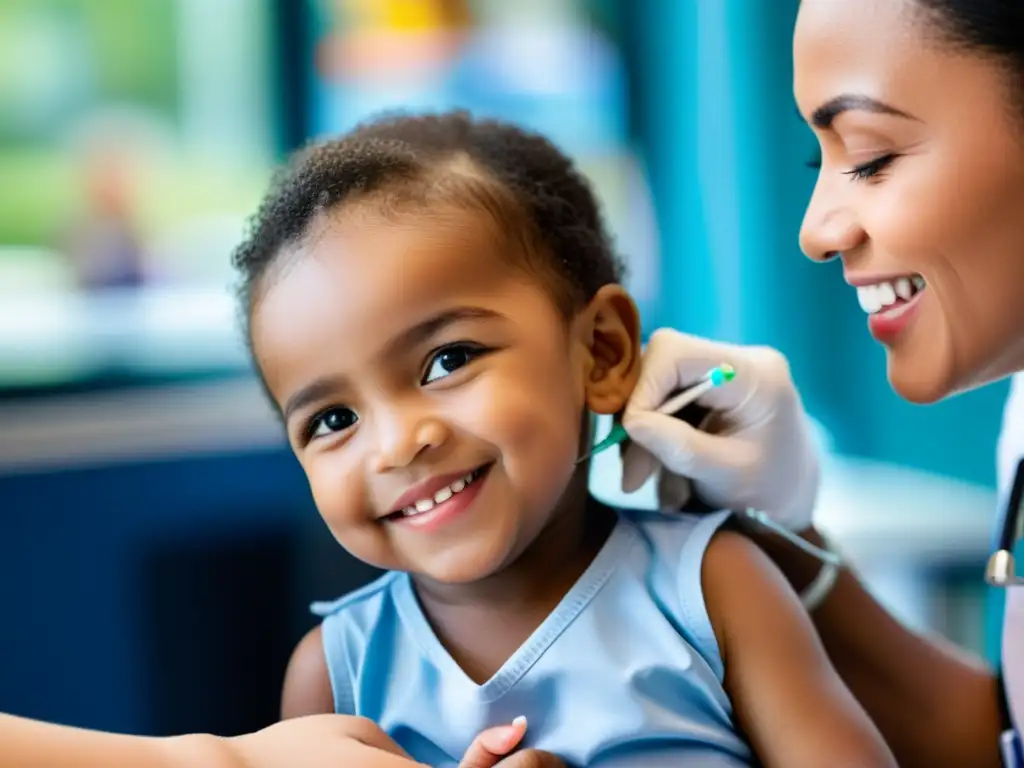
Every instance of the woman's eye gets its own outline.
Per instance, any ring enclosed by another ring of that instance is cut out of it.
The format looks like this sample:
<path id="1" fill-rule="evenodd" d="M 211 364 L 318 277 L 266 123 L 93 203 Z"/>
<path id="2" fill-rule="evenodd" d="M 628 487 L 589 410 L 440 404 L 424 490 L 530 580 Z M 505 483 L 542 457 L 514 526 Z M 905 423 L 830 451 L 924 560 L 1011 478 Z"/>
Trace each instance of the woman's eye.
<path id="1" fill-rule="evenodd" d="M 333 408 L 322 413 L 314 419 L 309 433 L 311 438 L 321 437 L 346 430 L 355 424 L 358 418 L 354 411 L 348 408 Z"/>
<path id="2" fill-rule="evenodd" d="M 427 384 L 445 377 L 465 366 L 482 353 L 479 348 L 464 344 L 460 344 L 447 347 L 434 354 L 427 371 L 421 384 Z"/>
<path id="3" fill-rule="evenodd" d="M 890 154 L 881 156 L 871 161 L 859 165 L 844 173 L 850 176 L 855 180 L 865 180 L 874 177 L 883 171 L 895 159 L 895 155 Z"/>
<path id="4" fill-rule="evenodd" d="M 855 180 L 865 180 L 876 176 L 889 166 L 895 158 L 895 155 L 890 154 L 881 156 L 873 160 L 854 167 L 855 168 L 843 172 Z M 805 161 L 805 165 L 812 170 L 820 170 L 822 163 L 821 155 L 819 154 Z"/>

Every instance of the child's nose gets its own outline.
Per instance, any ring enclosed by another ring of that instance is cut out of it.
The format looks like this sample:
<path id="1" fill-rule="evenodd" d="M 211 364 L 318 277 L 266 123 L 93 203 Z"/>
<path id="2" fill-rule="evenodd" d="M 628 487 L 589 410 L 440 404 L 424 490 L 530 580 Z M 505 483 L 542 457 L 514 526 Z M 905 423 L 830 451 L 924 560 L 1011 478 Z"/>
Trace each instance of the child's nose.
<path id="1" fill-rule="evenodd" d="M 432 417 L 414 418 L 391 418 L 379 428 L 376 450 L 371 460 L 371 469 L 378 474 L 408 466 L 423 453 L 433 448 L 439 447 L 447 441 L 449 434 L 448 429 L 441 420 Z"/>

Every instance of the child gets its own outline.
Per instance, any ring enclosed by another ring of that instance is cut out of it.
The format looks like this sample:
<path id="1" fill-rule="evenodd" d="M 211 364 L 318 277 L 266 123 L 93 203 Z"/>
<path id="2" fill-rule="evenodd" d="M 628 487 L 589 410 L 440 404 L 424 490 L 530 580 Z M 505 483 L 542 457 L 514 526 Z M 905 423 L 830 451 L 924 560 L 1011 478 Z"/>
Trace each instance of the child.
<path id="1" fill-rule="evenodd" d="M 284 685 L 283 715 L 339 712 L 371 718 L 416 760 L 435 766 L 455 765 L 478 732 L 526 715 L 528 744 L 578 766 L 739 766 L 761 761 L 770 766 L 885 766 L 893 762 L 877 732 L 832 669 L 798 600 L 769 560 L 749 540 L 726 528 L 727 512 L 702 517 L 611 510 L 587 494 L 587 465 L 575 463 L 590 441 L 589 413 L 613 414 L 622 410 L 637 379 L 641 352 L 638 312 L 620 283 L 621 269 L 588 184 L 565 156 L 544 139 L 509 125 L 456 114 L 381 119 L 300 155 L 274 185 L 237 255 L 253 357 L 284 422 L 321 514 L 339 543 L 358 558 L 390 572 L 373 584 L 319 609 L 325 619 L 296 648 Z"/>

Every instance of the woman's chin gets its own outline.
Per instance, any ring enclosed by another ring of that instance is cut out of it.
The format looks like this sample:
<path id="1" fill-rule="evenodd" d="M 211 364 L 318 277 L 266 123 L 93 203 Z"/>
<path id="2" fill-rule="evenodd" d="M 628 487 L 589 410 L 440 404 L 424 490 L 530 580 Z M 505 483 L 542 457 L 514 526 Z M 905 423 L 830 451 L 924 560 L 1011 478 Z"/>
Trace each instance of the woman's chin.
<path id="1" fill-rule="evenodd" d="M 924 354 L 914 355 L 911 350 L 887 350 L 887 372 L 890 385 L 897 395 L 912 403 L 922 405 L 934 404 L 957 391 L 955 379 L 951 365 L 936 354 L 938 350 L 932 348 L 920 351 Z"/>
<path id="2" fill-rule="evenodd" d="M 920 298 L 920 304 L 912 321 L 897 337 L 885 345 L 888 381 L 897 395 L 914 404 L 926 405 L 936 403 L 960 390 L 962 365 L 970 362 L 969 357 L 956 348 L 950 322 L 942 306 L 930 287 Z"/>

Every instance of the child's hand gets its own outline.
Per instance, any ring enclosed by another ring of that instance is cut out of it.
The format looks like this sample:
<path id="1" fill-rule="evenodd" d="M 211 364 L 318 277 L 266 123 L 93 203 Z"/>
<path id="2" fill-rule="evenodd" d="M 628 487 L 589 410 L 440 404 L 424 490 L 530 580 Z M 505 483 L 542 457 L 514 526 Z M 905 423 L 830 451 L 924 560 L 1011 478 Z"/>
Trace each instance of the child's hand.
<path id="1" fill-rule="evenodd" d="M 566 768 L 565 763 L 558 757 L 548 752 L 531 749 L 521 751 L 501 760 L 498 764 L 498 768 Z"/>
<path id="2" fill-rule="evenodd" d="M 338 766 L 358 766 L 362 768 L 427 768 L 413 760 L 379 728 L 371 721 L 364 718 L 335 715 L 313 715 L 283 721 L 255 733 L 226 740 L 233 757 L 231 764 L 251 768 L 275 768 L 286 765 L 295 768 L 334 768 Z"/>
<path id="3" fill-rule="evenodd" d="M 522 750 L 509 755 L 521 741 L 526 731 L 527 724 L 525 718 L 520 717 L 515 719 L 510 725 L 491 728 L 481 733 L 472 743 L 459 768 L 566 768 L 564 762 L 553 754 L 533 749 Z"/>
<path id="4" fill-rule="evenodd" d="M 493 768 L 499 764 L 507 764 L 503 758 L 518 746 L 526 732 L 527 724 L 525 717 L 517 717 L 511 724 L 490 728 L 479 734 L 469 748 L 460 764 L 460 768 Z M 523 768 L 529 768 L 530 764 L 526 763 Z"/>

